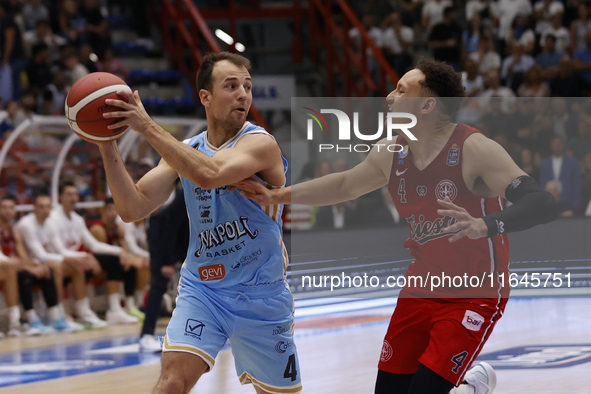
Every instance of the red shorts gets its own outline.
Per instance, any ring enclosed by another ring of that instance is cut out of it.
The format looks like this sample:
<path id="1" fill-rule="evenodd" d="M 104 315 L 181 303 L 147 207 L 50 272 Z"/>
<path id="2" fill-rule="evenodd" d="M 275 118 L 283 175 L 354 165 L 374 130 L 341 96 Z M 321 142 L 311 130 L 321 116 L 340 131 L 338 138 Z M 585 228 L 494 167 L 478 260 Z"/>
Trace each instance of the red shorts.
<path id="1" fill-rule="evenodd" d="M 399 298 L 386 335 L 378 368 L 382 371 L 399 374 L 414 374 L 421 363 L 457 386 L 463 381 L 464 375 L 481 350 L 503 312 L 507 299 L 491 303 L 491 299 L 456 299 L 452 300 L 409 298 Z"/>

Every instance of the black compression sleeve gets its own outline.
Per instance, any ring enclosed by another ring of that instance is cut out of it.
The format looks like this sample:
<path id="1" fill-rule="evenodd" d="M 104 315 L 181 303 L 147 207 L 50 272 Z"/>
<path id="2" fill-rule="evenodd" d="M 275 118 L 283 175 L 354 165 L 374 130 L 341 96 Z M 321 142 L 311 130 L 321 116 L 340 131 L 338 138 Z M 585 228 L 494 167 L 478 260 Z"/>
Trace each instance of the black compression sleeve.
<path id="1" fill-rule="evenodd" d="M 496 212 L 483 218 L 488 228 L 488 237 L 490 237 L 505 233 L 525 230 L 537 225 L 547 223 L 553 221 L 558 215 L 558 204 L 549 192 L 545 191 L 529 176 L 520 176 L 512 181 L 505 191 L 506 199 L 514 204 L 505 209 Z"/>

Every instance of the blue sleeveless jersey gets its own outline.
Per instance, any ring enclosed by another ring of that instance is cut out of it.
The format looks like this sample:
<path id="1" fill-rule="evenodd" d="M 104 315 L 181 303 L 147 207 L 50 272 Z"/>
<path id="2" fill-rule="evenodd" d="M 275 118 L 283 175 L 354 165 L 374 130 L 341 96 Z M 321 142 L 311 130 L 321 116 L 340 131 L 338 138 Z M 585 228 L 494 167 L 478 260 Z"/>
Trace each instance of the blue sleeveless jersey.
<path id="1" fill-rule="evenodd" d="M 289 259 L 282 238 L 282 216 L 283 205 L 275 205 L 262 207 L 253 201 L 241 196 L 238 190 L 228 191 L 229 186 L 206 190 L 181 177 L 184 189 L 184 196 L 190 222 L 190 241 L 186 259 L 181 272 L 184 284 L 186 280 L 215 289 L 244 289 L 249 287 L 270 285 L 284 280 Z M 218 148 L 213 147 L 207 140 L 207 131 L 183 142 L 211 157 L 222 149 L 230 149 L 246 134 L 260 133 L 270 135 L 267 131 L 247 121 L 242 129 L 232 138 Z M 287 170 L 287 160 L 282 157 L 285 173 Z"/>

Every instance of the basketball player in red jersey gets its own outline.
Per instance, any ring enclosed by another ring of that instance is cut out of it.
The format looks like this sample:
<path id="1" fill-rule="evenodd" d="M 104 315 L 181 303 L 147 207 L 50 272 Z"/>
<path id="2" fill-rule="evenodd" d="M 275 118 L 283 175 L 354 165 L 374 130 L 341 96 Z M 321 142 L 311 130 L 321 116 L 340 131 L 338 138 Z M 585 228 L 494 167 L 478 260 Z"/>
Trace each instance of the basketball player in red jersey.
<path id="1" fill-rule="evenodd" d="M 405 276 L 419 276 L 426 280 L 428 275 L 473 276 L 491 275 L 495 280 L 478 288 L 446 286 L 435 290 L 407 285 L 401 292 L 384 341 L 375 390 L 375 394 L 398 393 L 425 394 L 490 394 L 496 384 L 496 375 L 488 364 L 480 363 L 468 371 L 503 312 L 509 292 L 507 285 L 503 288 L 498 278 L 508 273 L 509 247 L 507 232 L 524 230 L 533 226 L 554 220 L 557 215 L 556 201 L 517 166 L 502 147 L 473 128 L 450 122 L 451 115 L 459 109 L 460 101 L 464 94 L 460 75 L 444 63 L 422 58 L 415 68 L 404 75 L 387 98 L 390 111 L 414 113 L 417 117 L 417 126 L 412 129 L 416 142 L 399 136 L 395 142 L 405 147 L 403 151 L 392 153 L 375 147 L 393 143 L 385 139 L 376 144 L 365 160 L 353 169 L 319 178 L 284 189 L 269 190 L 252 181 L 244 181 L 235 185 L 243 194 L 261 205 L 294 203 L 321 206 L 351 200 L 376 189 L 387 186 L 399 212 L 409 224 L 411 236 L 404 244 L 415 258 Z M 512 202 L 512 206 L 504 207 L 504 199 Z M 444 97 L 457 98 L 449 100 L 438 99 Z"/>

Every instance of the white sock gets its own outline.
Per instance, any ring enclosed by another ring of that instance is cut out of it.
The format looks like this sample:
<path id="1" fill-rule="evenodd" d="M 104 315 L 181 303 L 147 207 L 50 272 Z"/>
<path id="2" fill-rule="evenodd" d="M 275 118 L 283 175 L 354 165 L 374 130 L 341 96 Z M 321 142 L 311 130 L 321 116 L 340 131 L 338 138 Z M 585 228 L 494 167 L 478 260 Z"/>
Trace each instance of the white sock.
<path id="1" fill-rule="evenodd" d="M 57 305 L 49 308 L 48 307 L 47 313 L 47 315 L 53 323 L 54 322 L 60 317 L 60 313 L 59 308 Z"/>
<path id="2" fill-rule="evenodd" d="M 121 306 L 120 301 L 120 297 L 119 293 L 113 293 L 108 296 L 109 304 L 109 310 L 114 311 L 116 311 L 122 309 Z"/>
<path id="3" fill-rule="evenodd" d="M 14 305 L 16 306 L 9 307 L 8 310 L 8 314 L 9 328 L 16 328 L 20 327 L 20 309 L 18 305 Z"/>
<path id="4" fill-rule="evenodd" d="M 128 310 L 135 307 L 135 301 L 133 296 L 126 296 L 125 301 L 125 306 L 127 310 Z"/>
<path id="5" fill-rule="evenodd" d="M 145 291 L 146 290 L 136 290 L 135 293 L 135 304 L 138 305 L 143 306 Z"/>
<path id="6" fill-rule="evenodd" d="M 453 389 L 448 393 L 450 394 L 475 394 L 475 387 L 471 385 L 467 384 L 461 384 L 461 385 Z"/>
<path id="7" fill-rule="evenodd" d="M 35 310 L 33 309 L 32 309 L 25 312 L 28 322 L 31 323 L 37 319 L 38 319 L 38 317 Z"/>
<path id="8" fill-rule="evenodd" d="M 63 317 L 65 318 L 67 315 L 64 308 L 63 303 L 58 303 L 59 314 Z"/>
<path id="9" fill-rule="evenodd" d="M 80 317 L 84 315 L 87 310 L 90 310 L 88 296 L 84 298 L 76 301 L 75 303 L 75 307 L 78 317 Z"/>

